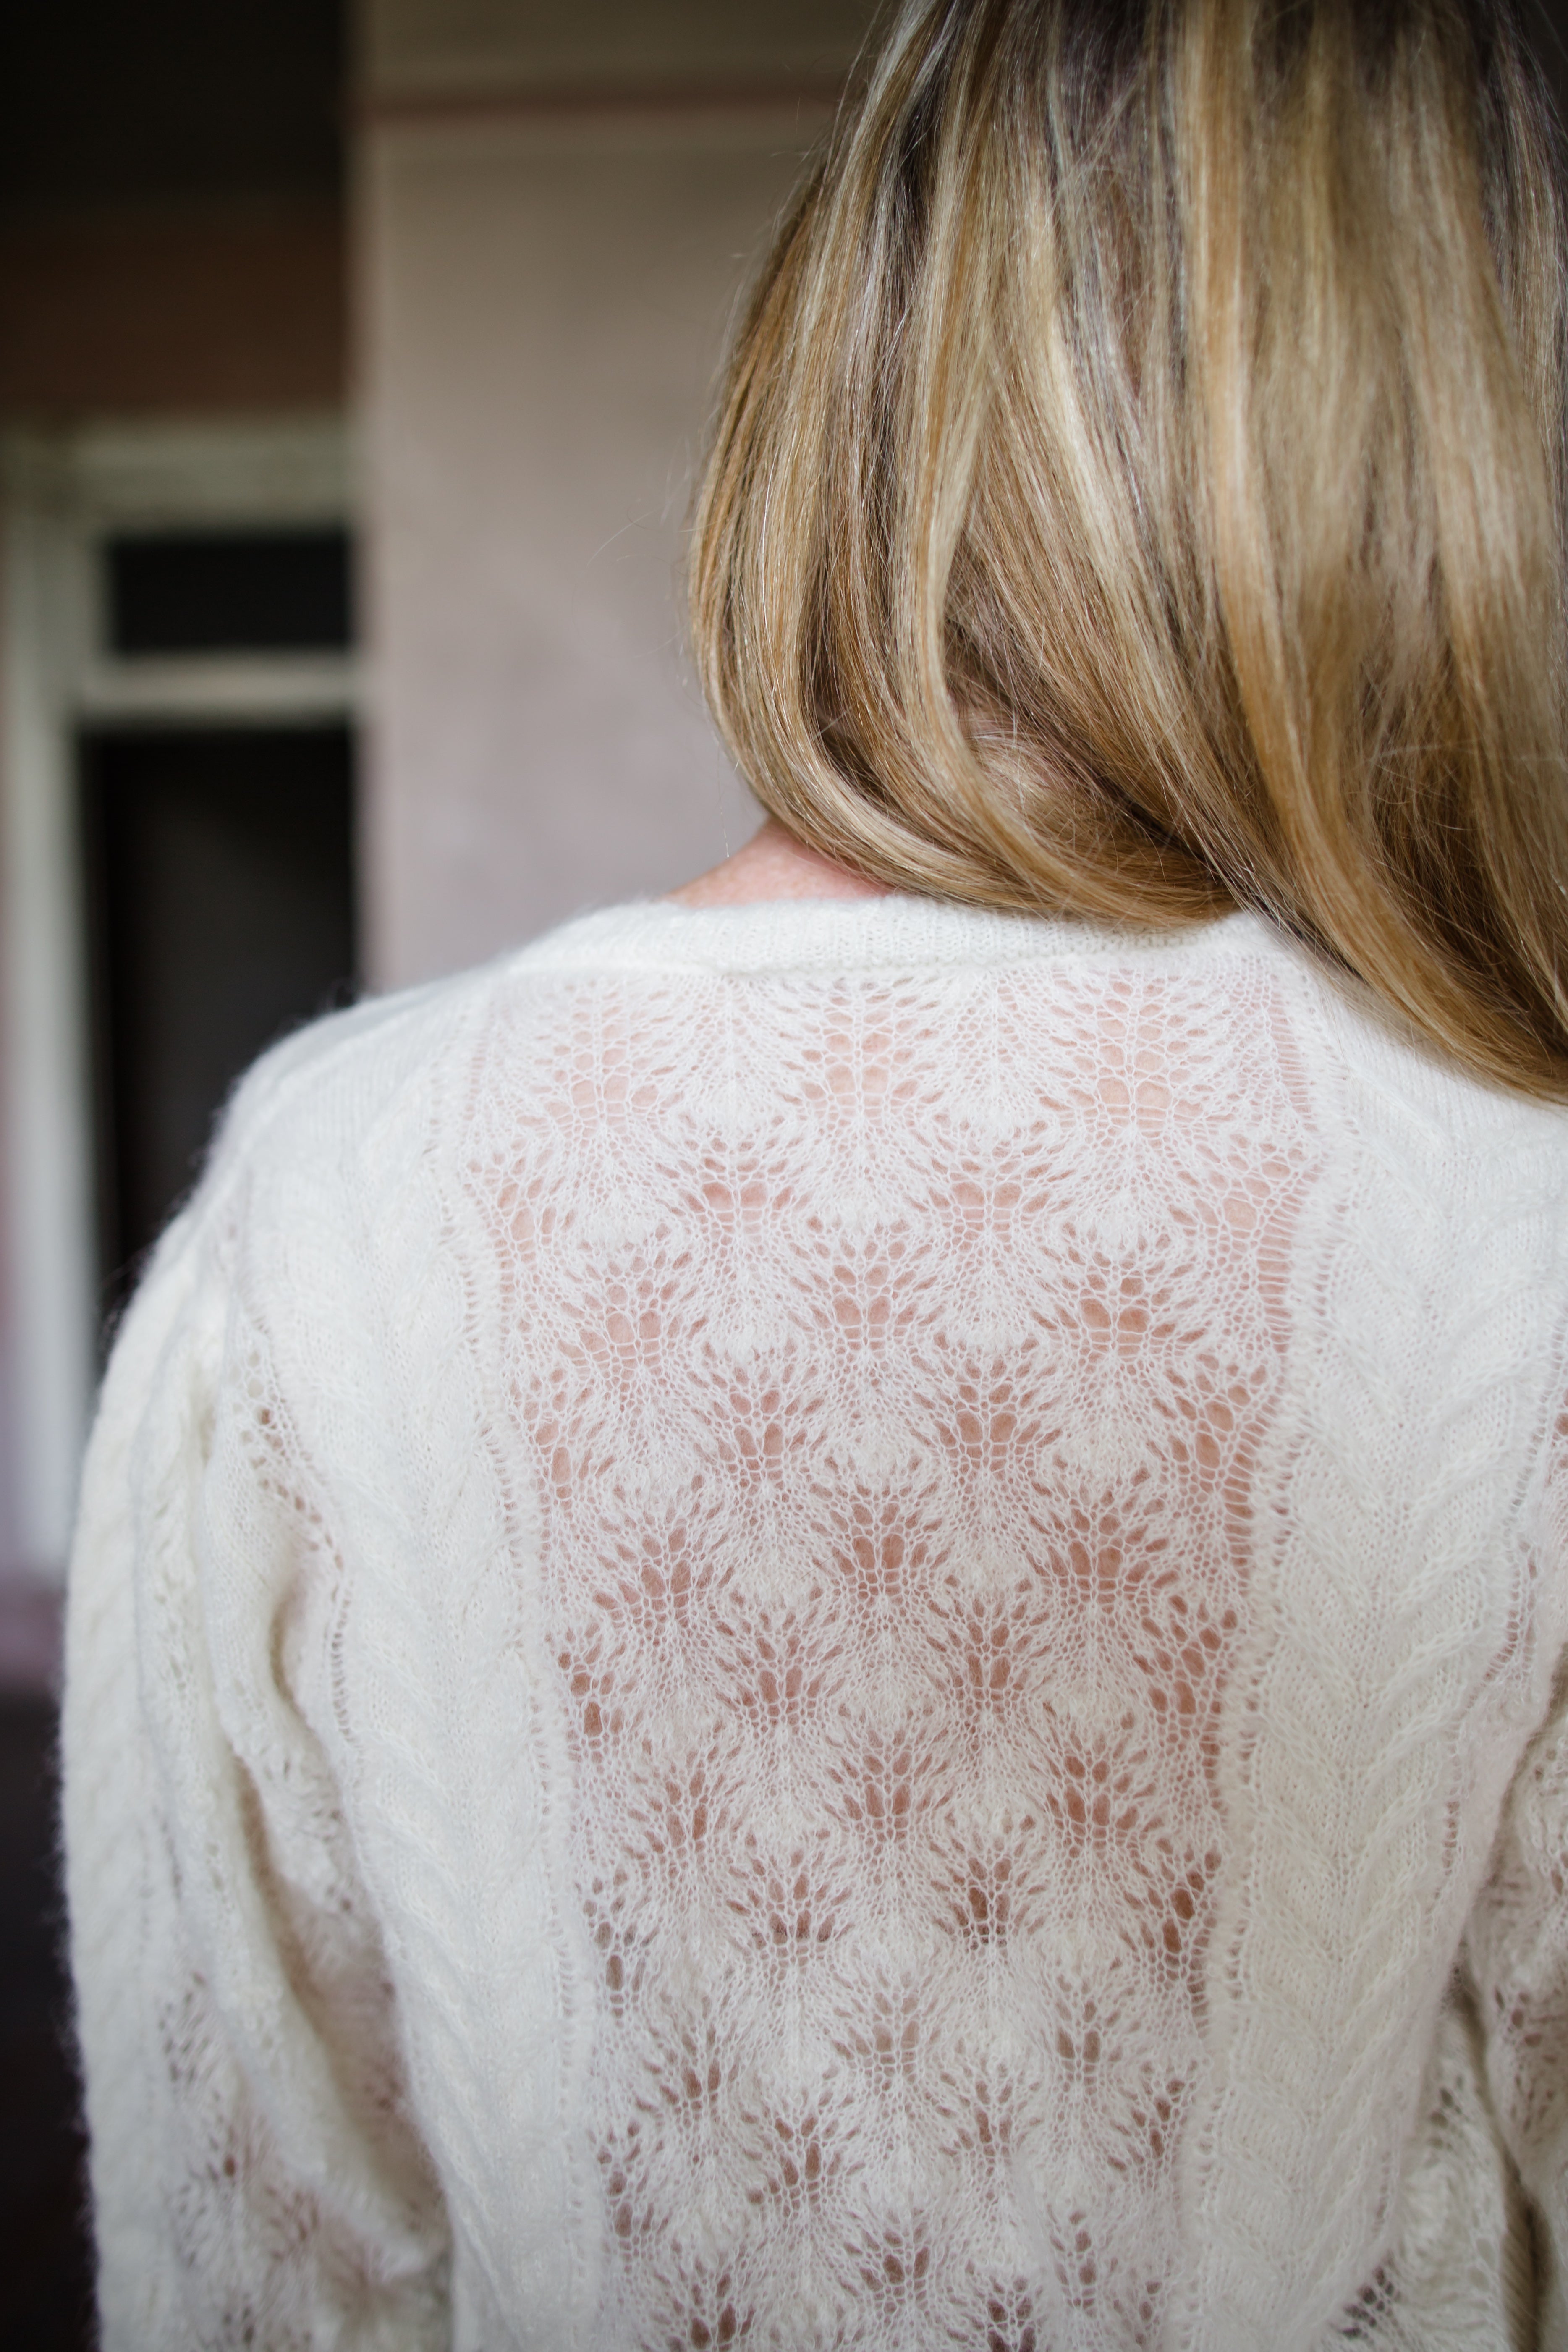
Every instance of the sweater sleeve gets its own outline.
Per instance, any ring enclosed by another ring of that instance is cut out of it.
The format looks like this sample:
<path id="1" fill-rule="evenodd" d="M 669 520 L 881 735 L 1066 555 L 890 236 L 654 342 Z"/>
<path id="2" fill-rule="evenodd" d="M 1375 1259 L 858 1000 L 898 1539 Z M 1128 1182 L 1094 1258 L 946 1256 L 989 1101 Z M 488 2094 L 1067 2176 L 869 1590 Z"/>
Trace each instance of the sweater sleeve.
<path id="1" fill-rule="evenodd" d="M 1467 1954 L 1475 1989 L 1487 2087 L 1495 2126 L 1534 2211 L 1539 2298 L 1538 2341 L 1543 2352 L 1568 2352 L 1568 1664 L 1560 1665 L 1551 1711 L 1529 1747 L 1510 1787 L 1486 1885 L 1468 1924 Z"/>
<path id="2" fill-rule="evenodd" d="M 448 2340 L 447 2222 L 404 2093 L 395 1999 L 321 1735 L 298 1700 L 290 1672 L 302 1624 L 326 1622 L 335 1563 L 330 1528 L 291 1448 L 287 1407 L 268 1380 L 265 1331 L 239 1303 L 235 1278 L 235 1187 L 214 1177 L 166 1237 L 118 1339 L 89 1448 L 69 1585 L 63 1734 L 68 1893 L 89 2131 L 103 2352 L 179 2352 L 200 2345 L 410 2351 Z"/>

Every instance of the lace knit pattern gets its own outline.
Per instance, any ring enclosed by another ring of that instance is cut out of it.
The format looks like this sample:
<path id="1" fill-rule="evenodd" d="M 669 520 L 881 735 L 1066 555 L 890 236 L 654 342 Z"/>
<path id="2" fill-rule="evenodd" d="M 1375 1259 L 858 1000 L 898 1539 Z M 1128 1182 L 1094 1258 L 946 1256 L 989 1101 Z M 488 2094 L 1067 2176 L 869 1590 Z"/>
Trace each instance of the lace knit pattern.
<path id="1" fill-rule="evenodd" d="M 214 1430 L 199 1473 L 173 1444 L 138 1471 L 129 1374 L 105 1402 L 76 1573 L 67 1799 L 110 2342 L 509 2346 L 1065 2352 L 1556 2342 L 1568 2041 L 1568 1801 L 1551 1687 L 1564 1638 L 1563 1490 L 1552 1451 L 1568 1289 L 1568 1129 L 1424 1065 L 1248 920 L 1142 944 L 902 903 L 710 918 L 635 909 L 574 927 L 513 963 L 299 1042 L 253 1078 L 205 1187 L 131 1318 L 137 1385 Z M 138 2004 L 110 1981 L 103 1894 L 114 1738 L 135 1748 L 162 1853 L 113 1863 L 157 1979 Z M 164 1609 L 157 1664 L 127 1665 L 107 1594 L 117 1573 Z M 130 2073 L 174 2152 L 128 2184 Z"/>
<path id="2" fill-rule="evenodd" d="M 510 1388 L 547 1512 L 541 1563 L 577 1769 L 573 1871 L 603 1971 L 604 2015 L 588 2107 L 618 2262 L 605 2341 L 955 2345 L 1157 2341 L 1175 2253 L 1174 2157 L 1199 2057 L 1213 1901 L 1228 1840 L 1215 1776 L 1247 1580 L 1255 1458 L 1280 1378 L 1280 1273 L 1311 1148 L 1286 1085 L 1257 979 L 1216 1024 L 1201 984 L 1044 971 L 958 991 L 874 977 L 772 989 L 595 986 L 572 995 L 540 1061 L 505 1035 L 490 1067 L 520 1070 L 517 1088 L 486 1085 L 487 1196 L 511 1238 Z M 955 1058 L 972 1080 L 956 1104 L 943 1077 Z"/>

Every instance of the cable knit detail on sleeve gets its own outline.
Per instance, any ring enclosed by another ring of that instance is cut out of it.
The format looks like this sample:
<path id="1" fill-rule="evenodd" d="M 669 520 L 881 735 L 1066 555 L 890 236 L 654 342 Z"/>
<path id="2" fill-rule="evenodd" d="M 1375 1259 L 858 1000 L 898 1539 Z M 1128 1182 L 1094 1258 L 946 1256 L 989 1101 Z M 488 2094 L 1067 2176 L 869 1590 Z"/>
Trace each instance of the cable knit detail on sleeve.
<path id="1" fill-rule="evenodd" d="M 1568 1780 L 1552 1688 L 1564 1646 L 1568 1119 L 1476 1088 L 1394 1037 L 1249 918 L 1163 940 L 897 900 L 696 913 L 648 906 L 591 918 L 482 972 L 305 1033 L 248 1081 L 196 1202 L 165 1244 L 117 1350 L 95 1437 L 73 1582 L 66 1760 L 72 1910 L 109 2347 L 335 2345 L 636 2352 L 742 2343 L 788 2352 L 1236 2352 L 1560 2344 L 1568 2190 Z"/>

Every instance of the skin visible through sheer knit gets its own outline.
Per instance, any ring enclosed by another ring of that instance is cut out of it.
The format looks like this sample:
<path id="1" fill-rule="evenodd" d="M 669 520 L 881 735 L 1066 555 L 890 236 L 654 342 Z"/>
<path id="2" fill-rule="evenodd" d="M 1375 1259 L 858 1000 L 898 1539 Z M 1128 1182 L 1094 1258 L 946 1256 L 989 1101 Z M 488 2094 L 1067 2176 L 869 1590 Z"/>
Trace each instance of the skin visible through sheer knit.
<path id="1" fill-rule="evenodd" d="M 1160 2341 L 1176 2249 L 1176 2163 L 1203 2020 L 1213 1895 L 1229 1837 L 1215 1766 L 1227 1741 L 1231 1652 L 1247 1615 L 1255 1465 L 1280 1374 L 1282 1271 L 1312 1150 L 1267 1003 L 1239 1002 L 1228 1025 L 1172 979 L 1034 972 L 984 990 L 967 1008 L 873 977 L 715 1008 L 689 987 L 656 999 L 585 988 L 533 1084 L 570 1188 L 544 1180 L 520 1198 L 502 1159 L 481 1174 L 507 1244 L 517 1344 L 511 1390 L 545 1509 L 542 1574 L 576 1769 L 574 1874 L 603 1977 L 589 2112 L 614 2254 L 605 2339 L 646 2344 L 1135 2346 Z M 956 1054 L 969 1076 L 962 1102 L 943 1078 Z"/>

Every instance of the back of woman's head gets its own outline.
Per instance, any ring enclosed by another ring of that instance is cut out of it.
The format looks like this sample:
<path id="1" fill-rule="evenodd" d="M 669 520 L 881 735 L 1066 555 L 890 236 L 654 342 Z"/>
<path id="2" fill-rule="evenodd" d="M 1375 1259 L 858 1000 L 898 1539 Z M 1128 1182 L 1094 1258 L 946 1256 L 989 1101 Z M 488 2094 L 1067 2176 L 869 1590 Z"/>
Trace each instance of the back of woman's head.
<path id="1" fill-rule="evenodd" d="M 740 333 L 696 523 L 691 593 L 698 655 L 719 724 L 763 803 L 811 845 L 893 885 L 987 904 L 1170 925 L 1252 905 L 1326 952 L 1470 1069 L 1531 1093 L 1568 1096 L 1568 764 L 1564 758 L 1563 220 L 1550 108 L 1510 17 L 1486 0 L 914 0 L 901 9 L 782 227 Z"/>

